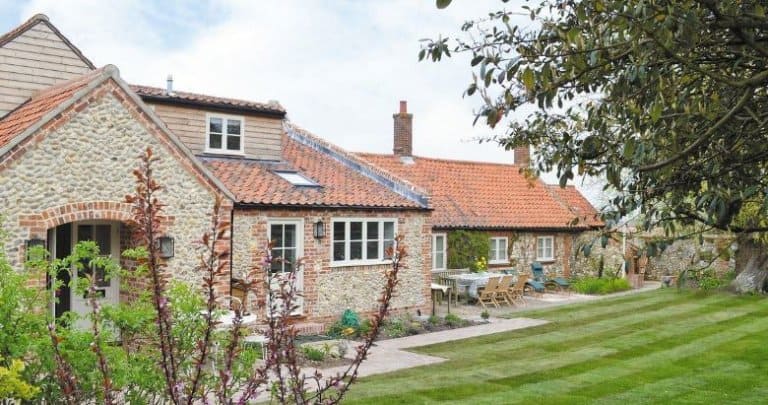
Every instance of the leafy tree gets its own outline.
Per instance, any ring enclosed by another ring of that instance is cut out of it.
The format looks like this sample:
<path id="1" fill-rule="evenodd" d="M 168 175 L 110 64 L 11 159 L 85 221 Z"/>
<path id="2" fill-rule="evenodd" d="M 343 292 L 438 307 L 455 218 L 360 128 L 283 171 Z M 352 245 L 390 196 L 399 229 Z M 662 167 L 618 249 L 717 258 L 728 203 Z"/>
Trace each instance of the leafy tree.
<path id="1" fill-rule="evenodd" d="M 640 211 L 646 230 L 660 225 L 670 237 L 715 230 L 733 232 L 738 242 L 736 288 L 742 291 L 765 290 L 768 264 L 767 239 L 761 236 L 768 230 L 768 182 L 766 176 L 768 141 L 768 19 L 763 1 L 749 0 L 720 1 L 712 0 L 540 0 L 521 7 L 532 20 L 526 28 L 512 22 L 520 19 L 520 9 L 491 12 L 484 18 L 464 23 L 457 38 L 427 40 L 419 56 L 436 62 L 457 52 L 470 53 L 473 78 L 465 94 L 481 100 L 477 117 L 492 127 L 504 127 L 504 134 L 494 139 L 507 149 L 532 144 L 538 152 L 534 171 L 556 171 L 562 185 L 578 176 L 595 176 L 605 179 L 607 188 L 618 192 L 602 214 L 609 226 L 628 213 Z M 515 119 L 515 111 L 532 104 L 539 107 L 522 119 Z M 447 7 L 451 0 L 438 0 L 438 7 Z"/>

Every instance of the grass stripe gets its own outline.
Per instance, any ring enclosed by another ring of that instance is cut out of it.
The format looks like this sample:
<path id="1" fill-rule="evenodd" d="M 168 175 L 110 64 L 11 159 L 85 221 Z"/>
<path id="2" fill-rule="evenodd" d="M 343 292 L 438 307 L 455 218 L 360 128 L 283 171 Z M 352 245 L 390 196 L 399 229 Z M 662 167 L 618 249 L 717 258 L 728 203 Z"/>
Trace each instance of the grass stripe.
<path id="1" fill-rule="evenodd" d="M 739 403 L 743 400 L 762 399 L 767 384 L 760 376 L 768 374 L 768 350 L 764 342 L 768 331 L 768 306 L 765 299 L 758 297 L 736 297 L 724 294 L 700 297 L 671 290 L 662 290 L 648 293 L 590 302 L 571 307 L 558 307 L 513 314 L 513 316 L 535 316 L 554 321 L 550 324 L 528 329 L 420 348 L 416 351 L 451 358 L 445 363 L 366 378 L 351 393 L 348 403 L 506 403 L 523 402 L 572 403 L 635 403 L 639 402 L 688 403 Z"/>

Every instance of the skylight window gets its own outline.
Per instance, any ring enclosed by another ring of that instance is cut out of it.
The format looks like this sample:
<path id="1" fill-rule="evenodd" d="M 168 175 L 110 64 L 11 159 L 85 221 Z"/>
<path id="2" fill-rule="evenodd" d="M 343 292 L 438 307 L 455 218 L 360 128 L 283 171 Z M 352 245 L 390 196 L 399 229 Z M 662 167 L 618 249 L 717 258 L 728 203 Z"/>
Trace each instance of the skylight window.
<path id="1" fill-rule="evenodd" d="M 296 186 L 320 186 L 316 182 L 296 172 L 276 171 L 275 174 L 276 174 L 285 180 Z"/>

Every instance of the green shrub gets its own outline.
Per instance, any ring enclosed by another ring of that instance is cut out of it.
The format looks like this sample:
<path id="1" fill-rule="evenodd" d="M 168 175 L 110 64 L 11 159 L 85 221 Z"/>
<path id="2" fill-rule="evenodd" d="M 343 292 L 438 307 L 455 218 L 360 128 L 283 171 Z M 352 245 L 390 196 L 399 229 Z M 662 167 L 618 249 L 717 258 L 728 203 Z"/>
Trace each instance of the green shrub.
<path id="1" fill-rule="evenodd" d="M 308 360 L 316 362 L 320 362 L 324 360 L 327 352 L 324 350 L 320 349 L 310 346 L 303 346 L 302 349 L 304 355 Z"/>
<path id="2" fill-rule="evenodd" d="M 367 336 L 370 332 L 372 328 L 372 322 L 370 319 L 366 319 L 362 321 L 358 330 L 358 336 Z"/>
<path id="3" fill-rule="evenodd" d="M 436 315 L 433 315 L 428 318 L 428 323 L 432 325 L 436 325 L 440 324 L 442 320 L 441 319 L 440 317 Z"/>
<path id="4" fill-rule="evenodd" d="M 595 295 L 601 295 L 628 290 L 632 288 L 628 280 L 621 278 L 607 278 L 585 277 L 575 281 L 572 285 L 574 290 L 582 294 Z"/>
<path id="5" fill-rule="evenodd" d="M 445 324 L 451 327 L 458 327 L 463 326 L 467 324 L 467 323 L 468 322 L 454 314 L 447 314 L 444 319 L 445 320 Z"/>
<path id="6" fill-rule="evenodd" d="M 395 338 L 406 336 L 407 332 L 406 327 L 402 319 L 395 318 L 391 319 L 384 324 L 384 328 L 386 332 L 390 337 Z"/>
<path id="7" fill-rule="evenodd" d="M 345 328 L 341 321 L 337 321 L 329 326 L 327 329 L 326 333 L 329 337 L 338 338 L 342 337 L 343 333 L 342 332 Z"/>
<path id="8" fill-rule="evenodd" d="M 487 310 L 483 310 L 480 315 L 483 320 L 488 320 L 490 318 L 490 314 Z"/>

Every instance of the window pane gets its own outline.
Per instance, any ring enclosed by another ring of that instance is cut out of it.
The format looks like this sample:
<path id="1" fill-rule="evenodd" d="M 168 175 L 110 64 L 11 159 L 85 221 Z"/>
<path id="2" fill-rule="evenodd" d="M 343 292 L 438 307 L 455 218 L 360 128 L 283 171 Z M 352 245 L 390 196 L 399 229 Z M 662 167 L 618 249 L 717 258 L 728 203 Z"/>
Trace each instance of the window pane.
<path id="1" fill-rule="evenodd" d="M 240 135 L 241 133 L 241 122 L 242 121 L 238 120 L 229 119 L 228 121 L 227 119 L 227 133 L 229 134 Z"/>
<path id="2" fill-rule="evenodd" d="M 95 235 L 94 240 L 97 244 L 99 248 L 99 253 L 102 255 L 109 255 L 111 252 L 111 225 L 97 225 L 94 227 Z"/>
<path id="3" fill-rule="evenodd" d="M 81 241 L 92 240 L 93 238 L 93 232 L 92 228 L 94 228 L 90 225 L 80 225 L 79 227 L 78 225 L 78 229 L 77 242 Z"/>
<path id="4" fill-rule="evenodd" d="M 435 250 L 438 252 L 442 252 L 444 249 L 444 237 L 442 236 L 436 236 L 435 239 Z"/>
<path id="5" fill-rule="evenodd" d="M 333 227 L 334 231 L 333 236 L 335 241 L 341 241 L 345 240 L 345 223 L 343 222 L 334 222 Z"/>
<path id="6" fill-rule="evenodd" d="M 221 149 L 222 147 L 222 135 L 212 134 L 211 133 L 209 143 L 209 147 L 212 149 Z"/>
<path id="7" fill-rule="evenodd" d="M 273 246 L 278 248 L 283 247 L 283 225 L 271 225 L 271 239 Z"/>
<path id="8" fill-rule="evenodd" d="M 350 242 L 350 260 L 358 260 L 362 259 L 362 242 Z"/>
<path id="9" fill-rule="evenodd" d="M 228 150 L 239 151 L 240 149 L 240 144 L 241 138 L 238 136 L 228 136 L 227 139 L 227 148 Z"/>
<path id="10" fill-rule="evenodd" d="M 283 254 L 282 249 L 272 249 L 271 254 L 272 255 L 271 270 L 273 272 L 278 272 L 282 271 L 282 260 L 278 259 L 281 258 Z"/>
<path id="11" fill-rule="evenodd" d="M 370 260 L 375 260 L 379 259 L 379 243 L 376 241 L 368 241 L 367 243 L 367 247 L 366 258 Z"/>
<path id="12" fill-rule="evenodd" d="M 367 225 L 367 239 L 371 240 L 372 239 L 378 239 L 379 232 L 378 231 L 379 223 L 377 222 L 368 222 Z"/>
<path id="13" fill-rule="evenodd" d="M 296 250 L 292 248 L 288 248 L 290 249 L 285 249 L 283 253 L 283 258 L 285 263 L 284 268 L 285 266 L 285 271 L 289 271 L 295 263 L 296 259 Z"/>
<path id="14" fill-rule="evenodd" d="M 350 240 L 360 240 L 362 239 L 363 229 L 363 223 L 361 222 L 350 222 Z"/>
<path id="15" fill-rule="evenodd" d="M 394 222 L 389 221 L 391 222 L 385 222 L 384 225 L 384 238 L 387 239 L 394 239 Z"/>
<path id="16" fill-rule="evenodd" d="M 385 241 L 384 244 L 384 258 L 387 259 L 391 258 L 391 254 L 389 254 L 389 249 L 391 249 L 393 247 L 394 243 L 393 241 Z"/>
<path id="17" fill-rule="evenodd" d="M 220 118 L 210 118 L 209 125 L 209 132 L 214 133 L 222 133 L 222 119 Z"/>
<path id="18" fill-rule="evenodd" d="M 284 246 L 294 248 L 296 247 L 296 225 L 284 225 Z"/>
<path id="19" fill-rule="evenodd" d="M 345 259 L 345 243 L 343 242 L 334 242 L 333 247 L 333 260 L 336 261 L 344 261 Z"/>
<path id="20" fill-rule="evenodd" d="M 442 252 L 437 252 L 435 255 L 435 268 L 441 269 L 446 267 L 445 266 L 444 261 L 444 257 Z"/>

